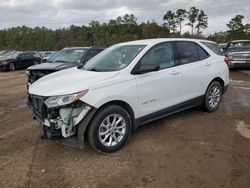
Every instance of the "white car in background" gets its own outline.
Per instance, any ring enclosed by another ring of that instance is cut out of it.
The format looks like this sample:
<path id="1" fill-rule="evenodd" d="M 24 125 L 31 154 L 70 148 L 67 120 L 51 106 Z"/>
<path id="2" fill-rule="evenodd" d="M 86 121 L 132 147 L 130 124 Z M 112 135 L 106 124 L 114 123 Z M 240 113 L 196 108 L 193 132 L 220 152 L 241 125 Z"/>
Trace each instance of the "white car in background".
<path id="1" fill-rule="evenodd" d="M 141 125 L 183 110 L 196 106 L 202 106 L 205 111 L 212 112 L 217 109 L 221 101 L 222 95 L 227 89 L 229 82 L 229 72 L 227 64 L 224 61 L 224 57 L 215 53 L 211 47 L 218 45 L 210 41 L 190 39 L 153 39 L 128 42 L 115 45 L 105 50 L 90 60 L 84 65 L 51 74 L 42 78 L 30 86 L 29 91 L 29 103 L 35 118 L 42 124 L 44 134 L 42 138 L 52 138 L 56 137 L 60 140 L 65 143 L 82 147 L 85 135 L 89 143 L 94 149 L 103 152 L 112 152 L 121 148 L 127 141 L 132 130 Z"/>

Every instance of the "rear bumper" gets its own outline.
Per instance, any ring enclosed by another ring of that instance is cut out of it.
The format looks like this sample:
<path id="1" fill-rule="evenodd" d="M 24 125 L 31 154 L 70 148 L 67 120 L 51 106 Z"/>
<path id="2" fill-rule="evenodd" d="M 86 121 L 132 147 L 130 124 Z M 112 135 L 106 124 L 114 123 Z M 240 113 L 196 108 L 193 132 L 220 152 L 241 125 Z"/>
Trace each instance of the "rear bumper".
<path id="1" fill-rule="evenodd" d="M 250 68 L 250 63 L 247 62 L 247 63 L 243 61 L 242 63 L 234 63 L 232 60 L 229 65 L 228 63 L 229 68 Z"/>

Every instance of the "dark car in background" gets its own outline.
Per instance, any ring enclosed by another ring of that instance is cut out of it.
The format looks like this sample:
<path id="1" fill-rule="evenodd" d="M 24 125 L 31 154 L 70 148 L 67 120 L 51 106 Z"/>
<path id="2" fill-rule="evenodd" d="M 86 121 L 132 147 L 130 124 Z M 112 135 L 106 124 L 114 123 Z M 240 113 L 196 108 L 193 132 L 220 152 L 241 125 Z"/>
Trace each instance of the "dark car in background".
<path id="1" fill-rule="evenodd" d="M 1 51 L 0 52 L 0 61 L 4 59 L 4 55 L 10 52 L 7 50 L 3 50 Z"/>
<path id="2" fill-rule="evenodd" d="M 246 68 L 246 67 L 250 68 L 250 40 L 236 40 L 228 43 L 226 48 L 226 52 L 225 56 L 226 56 L 225 60 L 229 67 L 230 68 Z"/>
<path id="3" fill-rule="evenodd" d="M 37 57 L 30 53 L 26 52 L 22 53 L 11 52 L 7 53 L 6 53 L 3 58 L 0 62 L 0 70 L 6 70 L 13 71 L 19 69 L 25 69 L 33 65 L 37 65 L 37 64 L 41 63 L 41 58 Z"/>
<path id="4" fill-rule="evenodd" d="M 82 65 L 90 59 L 105 49 L 102 47 L 71 47 L 69 48 L 65 48 L 59 51 L 50 58 L 48 59 L 46 63 L 44 63 L 37 65 L 29 67 L 26 71 L 26 73 L 28 77 L 28 85 L 32 84 L 34 82 L 42 77 L 51 73 L 65 69 Z"/>

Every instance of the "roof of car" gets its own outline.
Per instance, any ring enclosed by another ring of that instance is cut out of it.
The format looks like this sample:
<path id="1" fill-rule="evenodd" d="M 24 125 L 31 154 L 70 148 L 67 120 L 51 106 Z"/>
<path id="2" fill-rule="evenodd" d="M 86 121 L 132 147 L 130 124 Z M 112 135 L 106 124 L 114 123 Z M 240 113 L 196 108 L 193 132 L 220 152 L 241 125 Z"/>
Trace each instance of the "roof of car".
<path id="1" fill-rule="evenodd" d="M 216 42 L 201 39 L 197 39 L 185 38 L 156 38 L 154 39 L 148 39 L 132 41 L 128 42 L 120 43 L 120 45 L 153 45 L 161 42 L 174 41 L 188 41 L 201 42 L 205 42 L 214 43 Z"/>

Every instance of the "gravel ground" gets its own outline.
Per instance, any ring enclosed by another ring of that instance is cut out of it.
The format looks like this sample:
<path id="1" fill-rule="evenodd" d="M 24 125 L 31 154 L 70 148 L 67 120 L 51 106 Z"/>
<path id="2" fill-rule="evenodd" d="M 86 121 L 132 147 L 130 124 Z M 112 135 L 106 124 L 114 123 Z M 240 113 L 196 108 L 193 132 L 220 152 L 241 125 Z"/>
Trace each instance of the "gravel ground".
<path id="1" fill-rule="evenodd" d="M 224 97 L 219 110 L 213 113 L 205 113 L 196 108 L 162 119 L 138 128 L 132 135 L 127 145 L 117 152 L 109 155 L 103 155 L 95 152 L 87 146 L 82 150 L 64 146 L 51 140 L 40 140 L 39 135 L 39 129 L 37 121 L 32 120 L 31 112 L 25 105 L 26 101 L 25 76 L 24 70 L 12 73 L 0 72 L 0 187 L 103 187 L 202 187 L 233 187 L 250 188 L 250 71 L 237 71 L 230 72 L 231 81 L 230 86 Z"/>

